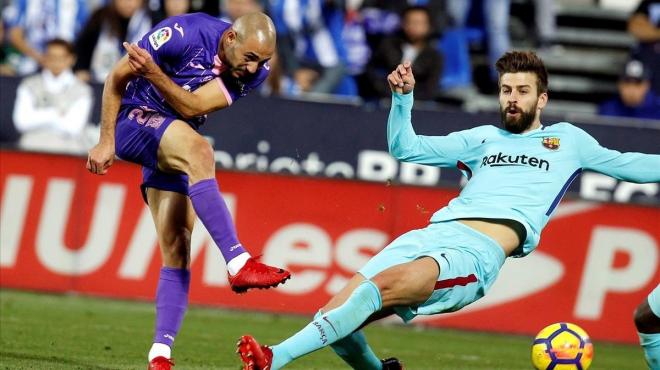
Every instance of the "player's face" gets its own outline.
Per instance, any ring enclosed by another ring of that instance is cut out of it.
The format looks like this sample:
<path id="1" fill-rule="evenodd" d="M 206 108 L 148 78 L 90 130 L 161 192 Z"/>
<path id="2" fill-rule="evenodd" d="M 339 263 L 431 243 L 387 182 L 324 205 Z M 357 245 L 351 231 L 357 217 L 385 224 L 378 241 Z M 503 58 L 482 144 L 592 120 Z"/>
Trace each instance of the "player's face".
<path id="1" fill-rule="evenodd" d="M 513 133 L 521 133 L 526 131 L 536 123 L 540 124 L 540 111 L 544 108 L 547 101 L 547 93 L 538 94 L 537 76 L 533 73 L 527 72 L 521 72 L 519 73 L 506 73 L 501 76 L 499 84 L 500 84 L 499 97 L 501 113 L 501 118 L 505 129 Z"/>
<path id="2" fill-rule="evenodd" d="M 272 56 L 274 52 L 274 45 L 268 45 L 264 42 L 260 42 L 257 37 L 249 37 L 241 42 L 236 40 L 228 46 L 225 54 L 230 70 L 231 75 L 236 78 L 242 77 L 256 73 L 260 67 L 268 61 Z"/>

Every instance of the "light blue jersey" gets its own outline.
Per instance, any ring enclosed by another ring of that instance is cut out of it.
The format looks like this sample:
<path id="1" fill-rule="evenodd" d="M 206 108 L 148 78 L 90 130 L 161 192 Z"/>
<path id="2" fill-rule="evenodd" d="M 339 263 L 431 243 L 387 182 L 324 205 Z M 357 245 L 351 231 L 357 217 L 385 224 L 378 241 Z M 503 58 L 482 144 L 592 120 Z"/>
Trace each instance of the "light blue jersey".
<path id="1" fill-rule="evenodd" d="M 512 253 L 512 257 L 522 257 L 534 250 L 539 242 L 541 232 L 572 181 L 585 169 L 602 173 L 618 179 L 639 183 L 660 182 L 660 155 L 636 153 L 622 153 L 602 147 L 594 138 L 580 128 L 564 122 L 542 127 L 522 134 L 515 134 L 491 125 L 477 127 L 443 136 L 430 136 L 416 135 L 411 123 L 412 93 L 403 95 L 394 93 L 388 123 L 388 141 L 390 153 L 401 161 L 441 167 L 458 167 L 469 180 L 458 197 L 431 216 L 431 223 L 464 218 L 491 218 L 516 220 L 526 227 L 527 235 L 523 245 Z"/>

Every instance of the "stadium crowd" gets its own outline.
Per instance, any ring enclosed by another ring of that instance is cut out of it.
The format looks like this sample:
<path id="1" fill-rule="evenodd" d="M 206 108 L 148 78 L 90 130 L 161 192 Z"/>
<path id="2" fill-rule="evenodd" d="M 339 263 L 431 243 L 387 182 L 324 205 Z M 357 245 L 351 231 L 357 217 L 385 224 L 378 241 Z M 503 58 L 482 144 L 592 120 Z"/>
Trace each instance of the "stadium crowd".
<path id="1" fill-rule="evenodd" d="M 294 96 L 321 96 L 329 94 L 360 99 L 364 102 L 378 104 L 389 96 L 385 78 L 387 73 L 404 60 L 411 61 L 416 72 L 418 100 L 440 101 L 449 96 L 463 102 L 481 93 L 492 93 L 496 83 L 494 70 L 479 71 L 478 60 L 486 60 L 488 66 L 509 48 L 535 48 L 561 59 L 561 46 L 557 44 L 557 10 L 561 0 L 473 0 L 269 0 L 10 0 L 2 6 L 0 75 L 24 77 L 42 71 L 41 95 L 37 98 L 35 89 L 22 88 L 16 103 L 15 114 L 33 103 L 33 109 L 53 109 L 68 93 L 61 92 L 89 83 L 102 84 L 112 67 L 125 53 L 122 42 L 136 42 L 150 29 L 168 16 L 191 12 L 204 12 L 230 22 L 246 12 L 264 11 L 272 17 L 278 33 L 277 53 L 270 62 L 271 74 L 260 90 L 265 95 Z M 660 119 L 660 0 L 643 0 L 629 14 L 628 31 L 635 43 L 630 45 L 629 61 L 621 66 L 617 94 L 599 102 L 598 113 L 603 115 Z M 525 42 L 512 42 L 510 17 L 513 7 L 523 3 L 535 10 L 526 30 Z M 60 74 L 49 73 L 48 46 L 54 41 L 73 52 L 73 63 Z M 23 133 L 46 127 L 51 134 L 61 123 L 63 136 L 80 135 L 81 125 L 64 120 L 59 123 L 27 123 L 14 121 L 16 128 Z M 89 117 L 89 104 L 77 104 L 78 116 Z M 586 1 L 597 7 L 599 1 Z"/>

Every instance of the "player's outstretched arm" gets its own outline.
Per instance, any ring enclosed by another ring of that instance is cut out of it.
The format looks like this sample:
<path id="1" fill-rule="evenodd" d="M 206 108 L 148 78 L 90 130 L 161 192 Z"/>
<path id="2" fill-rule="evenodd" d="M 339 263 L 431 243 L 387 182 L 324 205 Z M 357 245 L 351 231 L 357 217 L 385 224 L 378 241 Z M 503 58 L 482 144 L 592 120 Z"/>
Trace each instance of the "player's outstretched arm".
<path id="1" fill-rule="evenodd" d="M 623 153 L 603 147 L 590 135 L 579 128 L 575 128 L 575 137 L 578 142 L 577 146 L 580 150 L 581 163 L 583 168 L 602 173 L 621 180 L 637 183 L 647 183 L 660 182 L 660 155 L 631 152 Z"/>
<path id="2" fill-rule="evenodd" d="M 87 169 L 94 174 L 102 175 L 106 174 L 108 169 L 113 164 L 115 153 L 115 129 L 117 116 L 121 102 L 122 95 L 130 78 L 132 77 L 133 73 L 128 63 L 128 58 L 125 56 L 117 63 L 109 75 L 104 85 L 102 100 L 101 127 L 99 142 L 89 151 L 87 163 Z"/>
<path id="3" fill-rule="evenodd" d="M 400 161 L 447 167 L 456 165 L 469 146 L 471 136 L 468 131 L 461 131 L 445 136 L 424 136 L 415 134 L 412 124 L 413 90 L 415 85 L 415 81 L 410 62 L 401 64 L 387 76 L 388 83 L 392 92 L 392 104 L 388 118 L 387 137 L 390 154 Z"/>
<path id="4" fill-rule="evenodd" d="M 152 57 L 145 49 L 141 48 L 136 44 L 131 44 L 124 42 L 124 47 L 127 51 L 130 68 L 136 73 L 144 77 L 152 83 L 159 91 L 163 96 L 168 104 L 176 110 L 183 118 L 187 119 L 209 113 L 229 106 L 229 103 L 221 88 L 216 80 L 211 80 L 199 88 L 194 92 L 187 91 L 170 79 L 154 61 Z"/>

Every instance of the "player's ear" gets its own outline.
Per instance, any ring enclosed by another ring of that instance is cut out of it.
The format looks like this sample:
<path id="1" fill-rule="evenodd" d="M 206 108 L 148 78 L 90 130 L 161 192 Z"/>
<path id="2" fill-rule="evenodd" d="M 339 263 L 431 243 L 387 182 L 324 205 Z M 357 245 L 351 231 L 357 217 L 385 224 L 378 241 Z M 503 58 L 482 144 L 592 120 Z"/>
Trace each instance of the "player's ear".
<path id="1" fill-rule="evenodd" d="M 225 39 L 227 46 L 233 46 L 237 41 L 237 35 L 236 31 L 232 28 L 230 28 L 227 32 L 227 36 Z"/>
<path id="2" fill-rule="evenodd" d="M 540 109 L 544 109 L 547 104 L 548 100 L 548 93 L 546 92 L 544 92 L 539 95 L 537 103 L 537 108 Z"/>

